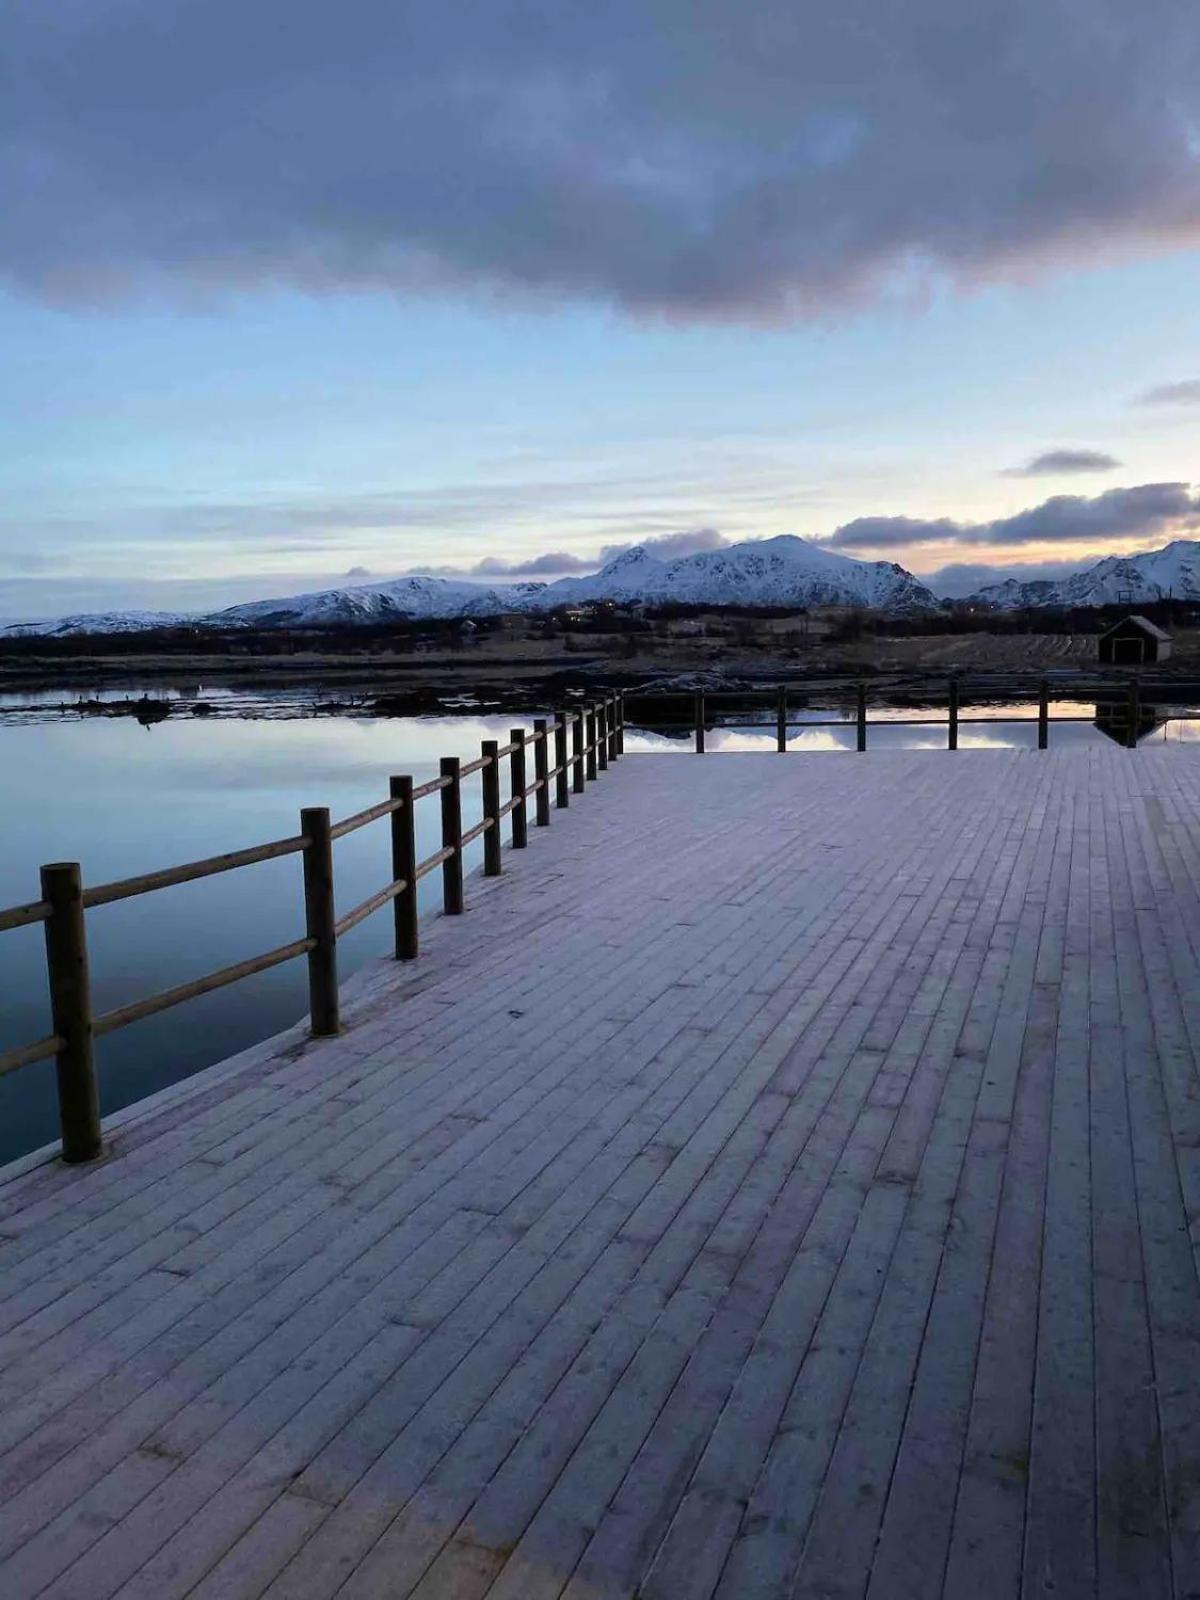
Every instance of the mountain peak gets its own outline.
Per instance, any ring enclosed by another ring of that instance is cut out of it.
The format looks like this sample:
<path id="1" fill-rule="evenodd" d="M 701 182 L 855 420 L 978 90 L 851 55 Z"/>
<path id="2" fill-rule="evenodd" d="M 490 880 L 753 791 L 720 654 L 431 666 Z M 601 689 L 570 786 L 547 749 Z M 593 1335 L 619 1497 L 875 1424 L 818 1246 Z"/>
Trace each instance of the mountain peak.
<path id="1" fill-rule="evenodd" d="M 1035 606 L 1066 608 L 1123 604 L 1140 605 L 1163 599 L 1200 600 L 1200 541 L 1177 539 L 1156 550 L 1127 555 L 1109 555 L 1057 582 L 1044 580 L 1026 581 L 1012 578 L 983 587 L 970 599 L 1008 611 Z"/>
<path id="2" fill-rule="evenodd" d="M 657 567 L 665 565 L 660 558 L 654 556 L 644 544 L 635 544 L 618 553 L 602 566 L 600 571 L 604 573 L 620 573 L 651 564 Z"/>

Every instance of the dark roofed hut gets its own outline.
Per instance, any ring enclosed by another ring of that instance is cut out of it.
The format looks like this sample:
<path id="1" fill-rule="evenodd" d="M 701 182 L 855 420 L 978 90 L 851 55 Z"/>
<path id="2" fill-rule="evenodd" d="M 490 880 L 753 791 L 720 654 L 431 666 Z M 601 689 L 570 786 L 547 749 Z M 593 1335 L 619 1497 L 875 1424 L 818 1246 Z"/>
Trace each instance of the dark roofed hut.
<path id="1" fill-rule="evenodd" d="M 1169 634 L 1141 615 L 1129 615 L 1104 632 L 1099 638 L 1099 660 L 1102 664 L 1117 665 L 1139 665 L 1163 662 L 1170 658 L 1171 642 Z"/>

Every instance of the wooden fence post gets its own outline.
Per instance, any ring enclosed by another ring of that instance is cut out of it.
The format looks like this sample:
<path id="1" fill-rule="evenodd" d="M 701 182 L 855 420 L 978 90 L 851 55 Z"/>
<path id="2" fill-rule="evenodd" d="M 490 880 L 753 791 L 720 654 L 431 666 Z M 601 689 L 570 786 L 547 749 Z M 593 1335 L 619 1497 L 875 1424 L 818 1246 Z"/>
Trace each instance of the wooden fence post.
<path id="1" fill-rule="evenodd" d="M 491 819 L 491 827 L 484 831 L 484 876 L 499 876 L 502 871 L 502 855 L 500 785 L 500 771 L 497 740 L 482 742 L 481 752 L 486 763 L 481 772 L 482 803 L 483 817 Z"/>
<path id="2" fill-rule="evenodd" d="M 417 958 L 419 948 L 415 840 L 415 809 L 412 797 L 413 783 L 410 775 L 390 777 L 390 797 L 399 803 L 391 815 L 392 882 L 404 881 L 406 887 L 396 895 L 393 903 L 395 958 L 402 960 Z"/>
<path id="3" fill-rule="evenodd" d="M 1048 710 L 1048 680 L 1042 679 L 1039 686 L 1038 728 L 1038 750 L 1044 750 L 1048 748 L 1049 715 Z"/>
<path id="4" fill-rule="evenodd" d="M 442 864 L 444 912 L 451 915 L 461 914 L 464 906 L 463 887 L 460 759 L 456 757 L 442 757 L 440 764 L 440 775 L 451 780 L 441 791 L 442 847 L 454 851 Z"/>
<path id="5" fill-rule="evenodd" d="M 615 694 L 608 698 L 607 704 L 608 758 L 610 762 L 615 762 L 619 756 L 618 741 L 618 698 Z"/>
<path id="6" fill-rule="evenodd" d="M 588 706 L 586 713 L 585 721 L 586 735 L 586 777 L 589 782 L 596 780 L 598 767 L 597 750 L 597 718 L 594 706 Z"/>
<path id="7" fill-rule="evenodd" d="M 857 752 L 866 752 L 867 746 L 867 706 L 866 691 L 864 683 L 858 683 L 857 688 Z"/>
<path id="8" fill-rule="evenodd" d="M 608 761 L 608 726 L 609 704 L 607 699 L 602 699 L 597 706 L 597 766 L 599 771 L 607 771 Z"/>
<path id="9" fill-rule="evenodd" d="M 94 1061 L 90 985 L 80 868 L 78 863 L 54 863 L 40 868 L 41 895 L 51 906 L 44 930 L 53 1032 L 63 1041 L 56 1055 L 57 1085 L 63 1160 L 72 1164 L 96 1159 L 102 1150 L 98 1084 Z"/>
<path id="10" fill-rule="evenodd" d="M 510 742 L 513 746 L 510 757 L 511 798 L 514 803 L 511 815 L 513 849 L 525 848 L 527 844 L 527 810 L 524 792 L 526 785 L 525 735 L 524 728 L 510 729 Z"/>
<path id="11" fill-rule="evenodd" d="M 617 731 L 617 755 L 622 756 L 624 752 L 625 712 L 625 698 L 624 691 L 620 691 L 617 697 L 618 716 Z"/>
<path id="12" fill-rule="evenodd" d="M 698 689 L 695 693 L 695 706 L 694 710 L 695 726 L 695 753 L 705 754 L 705 731 L 704 720 L 705 712 L 703 691 Z"/>
<path id="13" fill-rule="evenodd" d="M 566 712 L 559 710 L 555 715 L 555 726 L 554 730 L 556 781 L 556 807 L 560 809 L 569 807 L 569 784 L 567 731 Z"/>
<path id="14" fill-rule="evenodd" d="M 534 725 L 535 738 L 534 755 L 535 779 L 538 785 L 535 795 L 535 815 L 536 825 L 544 827 L 550 824 L 550 804 L 547 720 L 535 718 Z"/>
<path id="15" fill-rule="evenodd" d="M 324 807 L 302 809 L 300 817 L 301 832 L 309 841 L 303 852 L 304 887 L 307 937 L 315 942 L 308 955 L 311 1032 L 317 1036 L 335 1035 L 339 1028 L 339 999 L 338 995 L 332 841 L 329 809 Z"/>
<path id="16" fill-rule="evenodd" d="M 959 686 L 957 678 L 951 678 L 948 687 L 948 750 L 957 752 L 958 746 L 959 698 Z"/>
<path id="17" fill-rule="evenodd" d="M 572 716 L 572 739 L 573 791 L 578 794 L 584 792 L 585 782 L 584 746 L 585 716 L 583 708 L 577 708 Z"/>
<path id="18" fill-rule="evenodd" d="M 787 693 L 786 686 L 780 685 L 777 691 L 776 724 L 776 744 L 777 752 L 782 753 L 786 752 L 787 744 Z"/>
<path id="19" fill-rule="evenodd" d="M 1132 750 L 1136 749 L 1138 740 L 1138 726 L 1140 719 L 1140 706 L 1139 685 L 1137 679 L 1132 679 L 1128 687 L 1126 748 Z"/>

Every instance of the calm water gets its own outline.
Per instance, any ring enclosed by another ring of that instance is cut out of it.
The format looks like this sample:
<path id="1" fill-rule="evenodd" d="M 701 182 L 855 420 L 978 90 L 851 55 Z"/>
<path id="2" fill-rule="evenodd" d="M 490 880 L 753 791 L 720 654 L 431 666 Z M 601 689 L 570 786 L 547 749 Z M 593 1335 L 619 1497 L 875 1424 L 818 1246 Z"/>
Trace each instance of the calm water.
<path id="1" fill-rule="evenodd" d="M 100 883 L 295 833 L 301 805 L 329 805 L 336 819 L 382 799 L 390 772 L 410 772 L 418 783 L 435 774 L 440 755 L 475 756 L 482 738 L 505 738 L 512 718 L 447 717 L 406 720 L 299 716 L 291 702 L 277 721 L 229 716 L 175 716 L 145 728 L 131 718 L 46 718 L 46 698 L 0 698 L 0 870 L 0 906 L 38 898 L 38 863 L 66 859 L 81 861 L 85 882 Z M 299 859 L 289 857 L 92 911 L 88 920 L 95 1008 L 106 1010 L 291 940 L 304 931 Z M 109 1113 L 293 1023 L 306 1010 L 305 967 L 301 959 L 144 1021 L 101 1040 L 97 1047 L 104 1111 Z M 0 934 L 0 1050 L 49 1033 L 40 926 Z M 53 1062 L 41 1062 L 0 1078 L 0 1161 L 55 1138 Z M 347 909 L 386 882 L 390 862 L 387 825 L 378 822 L 335 845 L 338 907 Z M 962 748 L 1036 744 L 1036 728 L 1004 720 L 1033 708 L 997 708 L 989 725 L 960 728 Z M 391 921 L 384 910 L 343 939 L 338 953 L 343 977 L 387 950 Z M 871 727 L 871 748 L 945 748 L 944 728 Z M 855 733 L 849 720 L 844 728 L 792 730 L 790 747 L 814 752 L 853 749 Z M 709 751 L 773 749 L 773 725 L 761 731 L 709 729 Z M 428 855 L 440 845 L 437 802 L 418 806 L 418 851 Z M 626 750 L 687 751 L 689 738 L 629 731 Z M 1052 727 L 1051 744 L 1082 745 L 1104 739 L 1089 722 Z M 1200 722 L 1173 719 L 1142 742 L 1200 738 Z M 479 816 L 477 780 L 464 788 L 464 817 L 469 826 Z M 437 905 L 441 880 L 434 873 L 422 882 L 423 907 Z M 1092 707 L 1060 703 L 1056 714 L 1091 714 Z M 482 855 L 477 841 L 469 867 Z"/>

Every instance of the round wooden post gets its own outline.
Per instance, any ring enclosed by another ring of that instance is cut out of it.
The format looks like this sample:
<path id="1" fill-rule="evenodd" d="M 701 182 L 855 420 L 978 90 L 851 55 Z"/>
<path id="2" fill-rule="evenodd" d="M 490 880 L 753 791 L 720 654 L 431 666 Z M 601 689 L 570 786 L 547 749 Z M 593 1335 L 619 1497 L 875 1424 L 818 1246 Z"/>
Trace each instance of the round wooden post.
<path id="1" fill-rule="evenodd" d="M 311 1030 L 317 1037 L 338 1033 L 339 1021 L 332 841 L 329 808 L 315 807 L 302 810 L 300 816 L 301 833 L 309 840 L 303 852 L 304 888 L 307 936 L 315 942 L 308 954 L 308 964 Z"/>
<path id="2" fill-rule="evenodd" d="M 572 786 L 575 793 L 583 793 L 585 785 L 584 745 L 585 719 L 584 711 L 581 707 L 572 714 L 572 761 L 573 769 Z"/>
<path id="3" fill-rule="evenodd" d="M 705 729 L 704 720 L 705 716 L 704 695 L 702 690 L 696 690 L 695 695 L 694 711 L 695 731 L 695 753 L 705 754 Z"/>
<path id="4" fill-rule="evenodd" d="M 586 780 L 591 782 L 596 780 L 598 767 L 597 760 L 597 719 L 595 707 L 590 705 L 586 711 L 585 718 L 586 740 L 585 750 L 586 760 Z"/>
<path id="5" fill-rule="evenodd" d="M 514 849 L 526 848 L 527 842 L 527 808 L 524 793 L 526 783 L 525 729 L 519 728 L 510 730 L 510 742 L 513 746 L 510 757 L 510 779 L 513 808 L 511 813 L 512 831 L 512 845 Z"/>
<path id="6" fill-rule="evenodd" d="M 394 883 L 402 880 L 406 886 L 393 899 L 395 959 L 408 960 L 416 958 L 419 951 L 414 803 L 412 799 L 413 782 L 411 776 L 391 776 L 389 788 L 392 800 L 399 803 L 391 815 L 392 878 Z"/>
<path id="7" fill-rule="evenodd" d="M 957 678 L 951 678 L 948 687 L 948 750 L 957 751 L 958 747 L 959 699 L 959 687 Z"/>
<path id="8" fill-rule="evenodd" d="M 567 726 L 566 713 L 560 710 L 555 715 L 554 740 L 555 744 L 556 792 L 556 806 L 560 809 L 569 807 L 569 780 Z"/>
<path id="9" fill-rule="evenodd" d="M 63 1042 L 56 1055 L 57 1084 L 63 1160 L 76 1164 L 98 1158 L 102 1149 L 98 1085 L 94 1061 L 90 985 L 80 868 L 78 863 L 54 863 L 40 868 L 41 897 L 50 903 L 51 911 L 44 925 L 46 957 L 53 1031 Z"/>
<path id="10" fill-rule="evenodd" d="M 491 740 L 482 742 L 482 755 L 486 763 L 481 772 L 482 806 L 484 818 L 491 818 L 491 827 L 484 831 L 484 876 L 499 876 L 502 871 L 501 806 L 500 797 L 500 766 L 497 741 Z"/>
<path id="11" fill-rule="evenodd" d="M 453 852 L 442 863 L 444 912 L 449 915 L 462 914 L 464 904 L 463 891 L 460 758 L 456 757 L 442 757 L 440 764 L 440 775 L 451 780 L 441 790 L 442 847 Z"/>
<path id="12" fill-rule="evenodd" d="M 777 752 L 782 753 L 786 752 L 787 746 L 787 691 L 785 685 L 780 685 L 777 690 L 776 727 Z"/>
<path id="13" fill-rule="evenodd" d="M 618 720 L 617 725 L 617 755 L 622 756 L 624 752 L 625 712 L 625 698 L 624 691 L 620 691 L 617 697 Z"/>
<path id="14" fill-rule="evenodd" d="M 1049 717 L 1048 712 L 1048 682 L 1044 679 L 1040 681 L 1039 692 L 1038 727 L 1038 750 L 1044 750 L 1048 748 Z"/>
<path id="15" fill-rule="evenodd" d="M 618 698 L 615 694 L 607 699 L 606 723 L 608 732 L 608 746 L 607 753 L 610 763 L 615 762 L 619 755 L 618 744 Z"/>
<path id="16" fill-rule="evenodd" d="M 549 826 L 551 805 L 550 799 L 547 720 L 535 718 L 534 725 L 535 739 L 534 754 L 535 780 L 537 784 L 535 795 L 535 816 L 536 826 Z"/>
<path id="17" fill-rule="evenodd" d="M 603 698 L 598 704 L 596 709 L 597 729 L 596 741 L 597 747 L 596 754 L 598 771 L 607 770 L 608 762 L 608 726 L 609 702 Z"/>
<path id="18" fill-rule="evenodd" d="M 866 752 L 867 744 L 867 706 L 866 691 L 864 683 L 859 683 L 857 687 L 857 752 Z"/>

